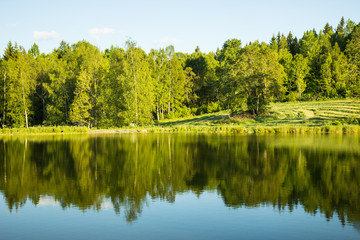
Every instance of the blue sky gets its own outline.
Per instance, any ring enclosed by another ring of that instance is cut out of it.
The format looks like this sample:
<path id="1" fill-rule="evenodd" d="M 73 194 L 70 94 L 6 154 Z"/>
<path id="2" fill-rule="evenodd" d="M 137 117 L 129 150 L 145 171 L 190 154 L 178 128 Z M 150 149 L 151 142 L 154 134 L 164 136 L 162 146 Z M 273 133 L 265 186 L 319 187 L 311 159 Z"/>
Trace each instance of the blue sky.
<path id="1" fill-rule="evenodd" d="M 103 50 L 113 45 L 123 47 L 126 40 L 130 37 L 141 47 L 146 51 L 166 46 L 170 44 L 174 45 L 176 51 L 187 52 L 193 52 L 197 45 L 204 52 L 214 51 L 222 46 L 227 39 L 234 38 L 240 39 L 243 45 L 248 42 L 257 40 L 269 42 L 273 34 L 291 32 L 299 38 L 306 31 L 314 28 L 318 31 L 322 29 L 327 22 L 335 28 L 342 16 L 360 23 L 360 0 L 310 0 L 296 1 L 274 0 L 239 1 L 229 0 L 216 1 L 188 0 L 177 1 L 151 0 L 116 1 L 108 0 L 94 1 L 66 0 L 40 1 L 0 0 L 0 53 L 4 50 L 9 41 L 16 42 L 27 49 L 35 42 L 39 45 L 41 52 L 47 53 L 58 47 L 61 40 L 72 43 L 85 39 Z"/>

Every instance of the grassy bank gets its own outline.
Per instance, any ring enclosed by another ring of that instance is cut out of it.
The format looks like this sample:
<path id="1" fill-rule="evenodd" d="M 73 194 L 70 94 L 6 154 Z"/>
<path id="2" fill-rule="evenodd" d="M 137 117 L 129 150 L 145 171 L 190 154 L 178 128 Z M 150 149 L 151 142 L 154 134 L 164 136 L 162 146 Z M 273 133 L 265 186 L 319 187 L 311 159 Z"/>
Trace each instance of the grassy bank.
<path id="1" fill-rule="evenodd" d="M 360 128 L 359 124 L 360 118 L 360 100 L 332 100 L 330 101 L 296 102 L 278 103 L 274 103 L 269 106 L 269 113 L 258 117 L 244 116 L 237 116 L 229 118 L 226 111 L 189 118 L 170 120 L 157 121 L 156 126 L 162 129 L 153 128 L 153 131 L 165 131 L 186 132 L 190 131 L 201 132 L 218 132 L 241 133 L 256 133 L 260 134 L 267 133 L 360 133 Z"/>
<path id="2" fill-rule="evenodd" d="M 20 128 L 6 128 L 0 129 L 0 135 L 22 135 L 53 134 L 62 134 L 81 133 L 87 133 L 89 130 L 89 128 L 85 127 L 64 126 L 54 126 L 49 127 L 41 126 L 36 126 L 38 127 Z"/>
<path id="3" fill-rule="evenodd" d="M 152 132 L 156 133 L 165 132 L 198 132 L 221 133 L 260 134 L 274 134 L 278 133 L 291 134 L 303 134 L 312 133 L 316 134 L 329 133 L 334 133 L 338 134 L 347 133 L 356 134 L 360 133 L 360 101 L 356 100 L 333 100 L 329 101 L 299 102 L 278 103 L 270 104 L 268 114 L 257 117 L 253 117 L 248 115 L 231 117 L 229 118 L 226 111 L 185 118 L 156 121 L 152 126 L 136 127 L 129 127 L 118 129 L 99 129 L 95 130 L 84 127 L 72 127 L 68 126 L 52 127 L 39 127 L 23 128 L 1 129 L 0 134 L 5 135 L 32 134 L 60 134 L 79 133 L 100 134 L 105 133 Z"/>

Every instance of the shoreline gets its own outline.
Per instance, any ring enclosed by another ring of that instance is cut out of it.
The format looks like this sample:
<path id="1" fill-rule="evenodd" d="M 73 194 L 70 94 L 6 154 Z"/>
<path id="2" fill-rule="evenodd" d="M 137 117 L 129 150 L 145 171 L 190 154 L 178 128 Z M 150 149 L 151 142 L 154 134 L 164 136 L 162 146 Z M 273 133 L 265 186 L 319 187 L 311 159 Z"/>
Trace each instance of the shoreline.
<path id="1" fill-rule="evenodd" d="M 309 127 L 309 126 L 266 126 L 226 125 L 214 125 L 212 126 L 178 126 L 168 127 L 154 126 L 137 128 L 99 129 L 90 129 L 82 127 L 73 127 L 69 128 L 65 127 L 38 127 L 24 128 L 0 129 L 0 136 L 10 136 L 33 135 L 57 135 L 80 134 L 96 135 L 99 134 L 121 134 L 138 133 L 142 134 L 151 133 L 216 133 L 222 134 L 225 133 L 229 134 L 252 135 L 285 134 L 360 134 L 360 125 L 330 125 Z"/>

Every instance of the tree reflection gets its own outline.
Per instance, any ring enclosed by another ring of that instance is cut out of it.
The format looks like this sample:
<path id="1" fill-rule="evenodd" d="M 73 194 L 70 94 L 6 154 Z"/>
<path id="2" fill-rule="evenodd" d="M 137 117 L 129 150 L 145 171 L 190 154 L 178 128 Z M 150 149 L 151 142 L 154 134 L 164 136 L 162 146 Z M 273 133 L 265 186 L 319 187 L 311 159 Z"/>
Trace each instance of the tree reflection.
<path id="1" fill-rule="evenodd" d="M 360 221 L 360 158 L 359 138 L 354 136 L 274 136 L 270 137 L 176 134 L 129 134 L 100 136 L 81 135 L 41 137 L 9 137 L 0 139 L 0 189 L 4 194 L 9 210 L 18 209 L 29 199 L 37 206 L 41 196 L 52 196 L 64 208 L 75 206 L 82 210 L 92 209 L 100 210 L 104 199 L 110 199 L 117 214 L 124 214 L 127 221 L 135 221 L 149 198 L 158 198 L 174 203 L 177 193 L 191 191 L 198 195 L 207 190 L 217 190 L 226 205 L 235 208 L 243 206 L 254 207 L 264 204 L 270 204 L 281 210 L 287 207 L 290 211 L 300 203 L 307 212 L 314 214 L 321 211 L 327 219 L 337 215 L 343 224 L 350 223 L 358 226 Z"/>

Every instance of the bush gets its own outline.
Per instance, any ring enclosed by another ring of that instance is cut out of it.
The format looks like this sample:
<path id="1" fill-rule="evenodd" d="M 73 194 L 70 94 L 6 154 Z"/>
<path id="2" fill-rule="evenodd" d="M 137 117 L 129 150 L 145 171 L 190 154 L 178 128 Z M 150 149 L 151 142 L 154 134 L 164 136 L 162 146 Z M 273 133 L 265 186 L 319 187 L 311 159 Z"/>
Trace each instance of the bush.
<path id="1" fill-rule="evenodd" d="M 222 109 L 218 102 L 211 102 L 208 106 L 208 113 L 218 112 L 222 110 Z"/>
<path id="2" fill-rule="evenodd" d="M 286 97 L 289 102 L 293 102 L 297 101 L 298 97 L 298 93 L 294 91 L 293 91 L 289 93 L 290 94 L 286 96 L 288 97 Z"/>
<path id="3" fill-rule="evenodd" d="M 301 119 L 305 119 L 306 117 L 305 113 L 301 111 L 299 113 L 298 111 L 297 118 Z"/>
<path id="4" fill-rule="evenodd" d="M 191 115 L 191 109 L 187 108 L 189 107 L 184 106 L 183 107 L 176 109 L 175 113 L 174 114 L 176 118 L 185 117 L 187 117 Z"/>
<path id="5" fill-rule="evenodd" d="M 199 107 L 196 112 L 196 115 L 200 115 L 208 113 L 208 106 L 207 105 L 203 105 Z"/>

